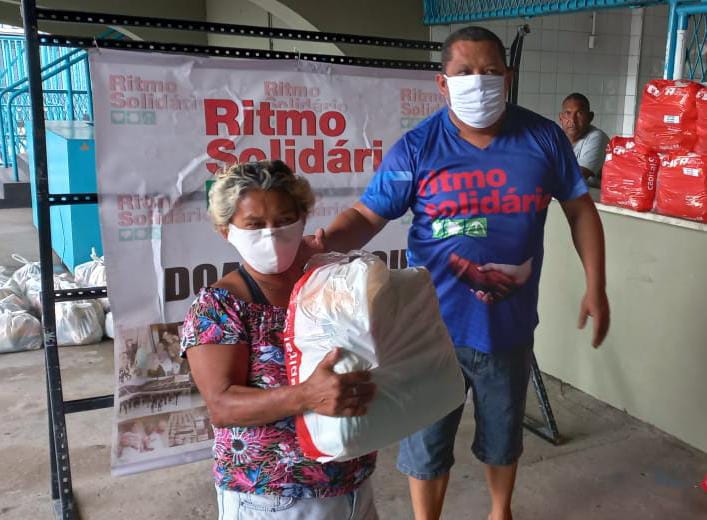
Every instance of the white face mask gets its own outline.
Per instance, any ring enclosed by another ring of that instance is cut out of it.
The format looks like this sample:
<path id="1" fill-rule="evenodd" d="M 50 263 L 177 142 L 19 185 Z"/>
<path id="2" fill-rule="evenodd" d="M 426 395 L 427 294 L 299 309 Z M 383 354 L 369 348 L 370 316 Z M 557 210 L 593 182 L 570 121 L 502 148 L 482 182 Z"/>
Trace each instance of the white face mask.
<path id="1" fill-rule="evenodd" d="M 294 261 L 302 240 L 305 224 L 302 218 L 296 223 L 276 228 L 266 228 L 251 230 L 239 228 L 229 223 L 228 241 L 235 247 L 246 262 L 257 271 L 263 274 L 279 274 L 289 269 Z"/>
<path id="2" fill-rule="evenodd" d="M 466 75 L 449 77 L 445 75 L 447 86 L 449 93 L 451 109 L 462 122 L 471 127 L 479 129 L 488 128 L 497 122 L 504 112 L 506 107 L 505 90 L 505 77 L 496 75 Z"/>

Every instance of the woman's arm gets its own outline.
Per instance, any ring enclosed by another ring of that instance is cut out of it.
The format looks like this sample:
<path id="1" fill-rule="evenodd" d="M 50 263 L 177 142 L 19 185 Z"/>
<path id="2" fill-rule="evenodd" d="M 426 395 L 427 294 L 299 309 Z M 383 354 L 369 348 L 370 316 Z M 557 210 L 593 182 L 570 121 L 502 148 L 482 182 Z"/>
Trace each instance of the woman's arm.
<path id="1" fill-rule="evenodd" d="M 308 380 L 301 384 L 268 389 L 263 389 L 246 386 L 249 367 L 249 349 L 246 344 L 228 345 L 196 345 L 186 351 L 193 378 L 208 408 L 212 423 L 218 427 L 262 425 L 309 411 L 332 416 L 354 416 L 363 415 L 375 392 L 375 385 L 370 382 L 370 374 L 366 372 L 354 372 L 346 374 L 337 374 L 332 370 L 339 356 L 338 349 L 333 351 L 322 360 Z"/>

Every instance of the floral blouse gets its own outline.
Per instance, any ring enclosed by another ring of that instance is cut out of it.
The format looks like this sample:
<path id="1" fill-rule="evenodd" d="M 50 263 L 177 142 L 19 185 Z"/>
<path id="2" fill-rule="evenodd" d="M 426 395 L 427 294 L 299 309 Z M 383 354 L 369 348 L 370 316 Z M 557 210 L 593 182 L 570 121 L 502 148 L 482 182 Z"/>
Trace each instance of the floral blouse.
<path id="1" fill-rule="evenodd" d="M 374 471 L 376 455 L 372 454 L 345 462 L 320 463 L 304 457 L 297 442 L 293 417 L 287 417 L 275 423 L 258 426 L 222 428 L 214 427 L 215 437 L 213 451 L 215 461 L 213 471 L 217 486 L 239 492 L 313 498 L 340 496 L 355 490 Z M 203 344 L 223 344 L 225 348 L 240 343 L 247 343 L 250 348 L 248 387 L 273 388 L 288 385 L 285 366 L 283 339 L 286 309 L 269 305 L 251 303 L 238 299 L 224 288 L 203 288 L 186 315 L 181 346 L 183 356 L 188 348 Z"/>

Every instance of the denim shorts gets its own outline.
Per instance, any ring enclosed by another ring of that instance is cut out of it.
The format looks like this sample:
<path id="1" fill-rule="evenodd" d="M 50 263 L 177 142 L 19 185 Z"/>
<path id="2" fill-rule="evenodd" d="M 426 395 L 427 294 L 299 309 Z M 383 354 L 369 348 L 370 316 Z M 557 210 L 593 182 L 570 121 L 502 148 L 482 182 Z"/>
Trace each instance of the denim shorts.
<path id="1" fill-rule="evenodd" d="M 374 520 L 378 520 L 370 479 L 366 479 L 359 488 L 352 492 L 342 496 L 327 498 L 299 498 L 271 495 L 259 495 L 216 488 L 219 512 L 218 520 Z"/>
<path id="2" fill-rule="evenodd" d="M 465 347 L 455 349 L 464 377 L 467 390 L 472 389 L 476 428 L 471 452 L 482 462 L 491 465 L 512 465 L 519 459 L 523 449 L 523 423 L 528 383 L 533 350 L 532 346 L 515 348 L 505 352 L 489 354 Z M 448 473 L 454 463 L 454 442 L 463 411 L 463 405 L 440 420 L 401 441 L 397 467 L 402 473 L 421 480 L 433 479 Z"/>

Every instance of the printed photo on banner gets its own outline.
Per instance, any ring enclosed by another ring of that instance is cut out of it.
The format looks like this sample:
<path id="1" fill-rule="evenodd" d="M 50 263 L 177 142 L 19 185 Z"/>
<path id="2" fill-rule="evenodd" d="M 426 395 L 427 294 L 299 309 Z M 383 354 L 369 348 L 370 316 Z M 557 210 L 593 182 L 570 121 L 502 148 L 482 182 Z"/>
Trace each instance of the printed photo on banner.
<path id="1" fill-rule="evenodd" d="M 118 384 L 122 385 L 129 382 L 133 384 L 149 379 L 163 378 L 170 376 L 189 376 L 188 360 L 180 358 L 179 349 L 179 334 L 182 324 L 178 322 L 167 324 L 161 323 L 153 324 L 148 327 L 125 330 L 121 330 L 120 341 L 116 343 L 123 346 L 119 350 Z"/>
<path id="2" fill-rule="evenodd" d="M 118 382 L 116 405 L 118 416 L 122 418 L 134 417 L 200 406 L 203 402 L 189 374 L 187 361 L 179 356 L 179 335 L 182 323 L 160 323 L 136 329 L 121 331 L 121 336 L 116 339 L 116 345 L 123 345 L 119 355 Z"/>
<path id="3" fill-rule="evenodd" d="M 114 449 L 117 460 L 121 462 L 131 462 L 148 457 L 163 454 L 167 450 L 200 443 L 207 442 L 213 439 L 213 432 L 207 410 L 205 406 L 184 411 L 165 413 L 123 421 L 118 424 L 118 441 Z"/>

